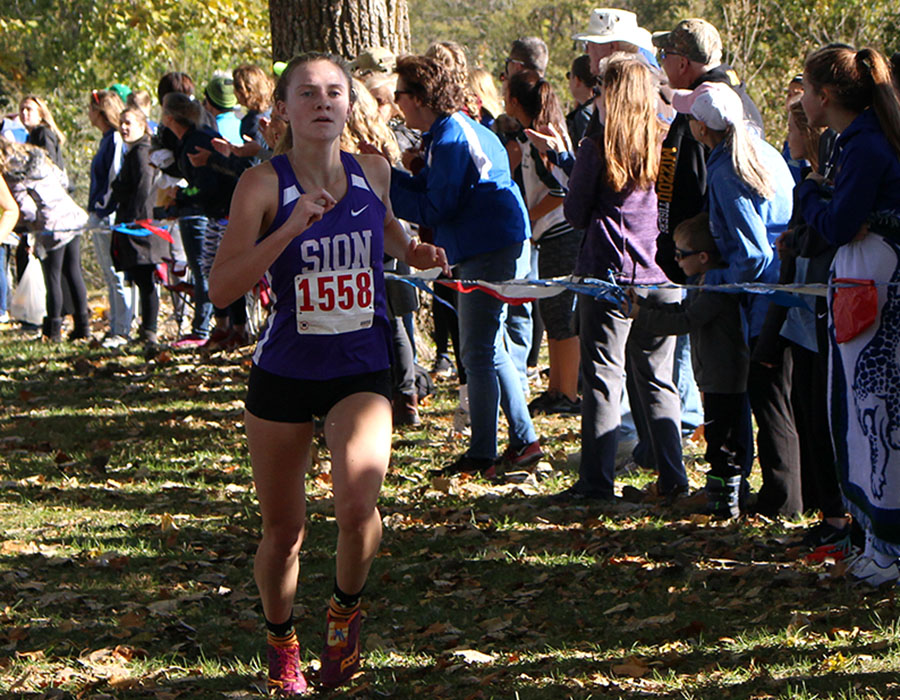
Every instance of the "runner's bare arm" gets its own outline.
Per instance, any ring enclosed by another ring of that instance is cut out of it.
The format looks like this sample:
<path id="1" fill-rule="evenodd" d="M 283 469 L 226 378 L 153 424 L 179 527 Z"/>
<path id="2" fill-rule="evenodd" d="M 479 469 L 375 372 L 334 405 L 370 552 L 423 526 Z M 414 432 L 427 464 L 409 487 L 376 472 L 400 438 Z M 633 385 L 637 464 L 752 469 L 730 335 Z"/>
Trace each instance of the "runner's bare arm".
<path id="1" fill-rule="evenodd" d="M 335 205 L 335 199 L 323 189 L 306 193 L 298 199 L 293 211 L 284 224 L 258 243 L 259 236 L 271 224 L 277 210 L 278 200 L 278 179 L 270 164 L 266 163 L 245 172 L 235 189 L 229 216 L 229 222 L 218 249 L 209 278 L 209 298 L 216 307 L 224 308 L 239 298 L 256 284 L 293 238 L 300 235 Z"/>
<path id="2" fill-rule="evenodd" d="M 449 276 L 450 272 L 445 252 L 442 248 L 422 242 L 410 237 L 393 213 L 390 201 L 390 183 L 391 169 L 386 159 L 379 155 L 364 155 L 360 154 L 355 156 L 363 169 L 368 179 L 386 206 L 386 212 L 384 222 L 384 247 L 387 254 L 412 266 L 421 269 L 439 267 Z"/>

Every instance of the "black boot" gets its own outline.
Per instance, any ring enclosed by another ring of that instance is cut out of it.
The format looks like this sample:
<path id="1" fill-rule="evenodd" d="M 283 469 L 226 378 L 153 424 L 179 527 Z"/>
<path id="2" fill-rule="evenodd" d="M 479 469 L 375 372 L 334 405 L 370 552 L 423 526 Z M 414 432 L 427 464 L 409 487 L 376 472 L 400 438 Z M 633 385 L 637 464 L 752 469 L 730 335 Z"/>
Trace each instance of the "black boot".
<path id="1" fill-rule="evenodd" d="M 393 405 L 393 417 L 394 425 L 402 425 L 417 426 L 421 424 L 421 420 L 417 408 L 418 398 L 416 393 L 408 394 L 402 394 L 396 393 L 393 397 L 392 401 Z"/>
<path id="2" fill-rule="evenodd" d="M 67 338 L 71 341 L 82 339 L 90 337 L 90 332 L 89 315 L 87 314 L 82 315 L 78 314 L 73 316 L 74 326 L 72 331 Z"/>
<path id="3" fill-rule="evenodd" d="M 52 318 L 46 317 L 43 319 L 42 330 L 43 339 L 49 342 L 58 343 L 62 341 L 61 333 L 62 323 L 62 319 L 58 317 Z"/>
<path id="4" fill-rule="evenodd" d="M 741 481 L 741 476 L 719 477 L 707 474 L 705 489 L 708 500 L 706 513 L 719 518 L 731 518 L 738 517 L 740 513 L 739 502 L 739 496 Z"/>

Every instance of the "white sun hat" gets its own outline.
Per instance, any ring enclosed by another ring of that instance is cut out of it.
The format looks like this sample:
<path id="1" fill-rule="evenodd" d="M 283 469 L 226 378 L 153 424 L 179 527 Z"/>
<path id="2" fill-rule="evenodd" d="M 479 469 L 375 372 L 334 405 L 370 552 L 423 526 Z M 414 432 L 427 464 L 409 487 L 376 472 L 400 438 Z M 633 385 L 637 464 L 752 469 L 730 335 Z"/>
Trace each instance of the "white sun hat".
<path id="1" fill-rule="evenodd" d="M 637 17 L 635 13 L 626 10 L 607 8 L 598 8 L 592 10 L 586 31 L 573 35 L 573 39 L 595 43 L 608 43 L 618 41 L 628 42 L 641 47 L 644 42 L 637 21 Z"/>

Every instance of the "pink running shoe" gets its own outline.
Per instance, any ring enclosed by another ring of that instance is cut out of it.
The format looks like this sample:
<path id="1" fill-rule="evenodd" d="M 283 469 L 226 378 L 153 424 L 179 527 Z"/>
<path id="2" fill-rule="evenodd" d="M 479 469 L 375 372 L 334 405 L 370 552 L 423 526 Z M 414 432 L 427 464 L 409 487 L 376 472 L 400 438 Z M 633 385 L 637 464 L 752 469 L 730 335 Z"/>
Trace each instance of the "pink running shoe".
<path id="1" fill-rule="evenodd" d="M 307 694 L 308 684 L 300 669 L 299 645 L 295 632 L 287 642 L 274 642 L 270 639 L 267 644 L 268 675 L 267 687 L 271 695 L 287 697 Z"/>
<path id="2" fill-rule="evenodd" d="M 207 338 L 192 332 L 191 334 L 187 335 L 172 343 L 172 348 L 177 349 L 192 348 L 202 346 L 207 342 Z"/>
<path id="3" fill-rule="evenodd" d="M 331 688 L 341 685 L 354 675 L 360 668 L 359 642 L 361 625 L 361 610 L 359 605 L 349 611 L 338 609 L 332 599 L 327 615 L 326 641 L 321 657 L 320 681 L 324 685 Z"/>

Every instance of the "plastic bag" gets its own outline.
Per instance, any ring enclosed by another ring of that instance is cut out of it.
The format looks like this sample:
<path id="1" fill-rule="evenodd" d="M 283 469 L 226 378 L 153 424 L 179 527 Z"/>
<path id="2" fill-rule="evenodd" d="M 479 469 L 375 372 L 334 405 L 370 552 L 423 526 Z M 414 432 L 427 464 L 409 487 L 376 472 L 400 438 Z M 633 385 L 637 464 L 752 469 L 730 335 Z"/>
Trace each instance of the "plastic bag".
<path id="1" fill-rule="evenodd" d="M 834 278 L 833 283 L 855 284 L 856 286 L 834 288 L 832 302 L 833 323 L 835 332 L 835 338 L 838 343 L 843 343 L 853 339 L 867 329 L 875 322 L 878 312 L 878 300 L 877 289 L 872 280 L 845 278 Z"/>
<path id="2" fill-rule="evenodd" d="M 34 255 L 30 254 L 26 267 L 10 301 L 9 308 L 9 313 L 11 317 L 19 321 L 40 326 L 46 313 L 46 292 L 43 274 L 40 263 Z"/>

